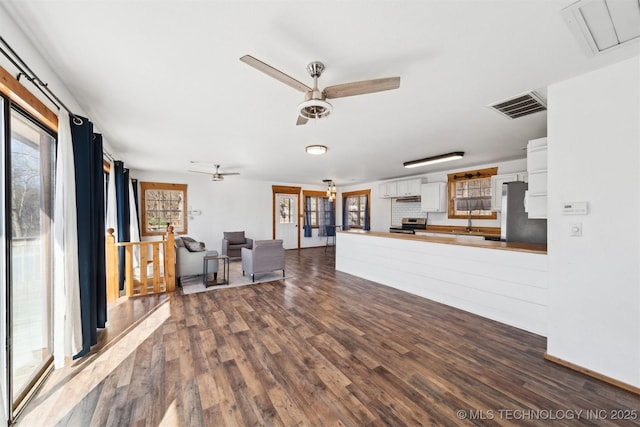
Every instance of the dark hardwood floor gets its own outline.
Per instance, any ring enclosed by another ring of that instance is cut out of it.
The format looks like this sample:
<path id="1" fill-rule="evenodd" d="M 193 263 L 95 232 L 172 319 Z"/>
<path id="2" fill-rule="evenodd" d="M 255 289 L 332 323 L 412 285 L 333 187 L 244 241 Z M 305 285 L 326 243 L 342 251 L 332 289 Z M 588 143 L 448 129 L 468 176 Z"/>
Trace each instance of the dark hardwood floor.
<path id="1" fill-rule="evenodd" d="M 545 338 L 406 293 L 335 271 L 333 253 L 320 248 L 287 252 L 287 271 L 293 278 L 249 286 L 215 290 L 184 296 L 177 292 L 115 342 L 105 345 L 92 359 L 78 367 L 54 373 L 21 420 L 21 425 L 64 426 L 233 426 L 276 425 L 281 426 L 448 425 L 640 425 L 640 397 L 544 360 Z M 616 421 L 615 416 L 635 419 Z"/>

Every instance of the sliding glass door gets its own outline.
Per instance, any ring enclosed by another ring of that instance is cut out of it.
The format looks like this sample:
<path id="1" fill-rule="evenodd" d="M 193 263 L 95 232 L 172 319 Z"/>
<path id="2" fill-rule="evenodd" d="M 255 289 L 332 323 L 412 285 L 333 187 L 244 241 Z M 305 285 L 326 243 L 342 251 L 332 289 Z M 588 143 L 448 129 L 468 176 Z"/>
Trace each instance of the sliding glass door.
<path id="1" fill-rule="evenodd" d="M 5 237 L 8 241 L 6 293 L 8 318 L 7 332 L 9 336 L 8 367 L 8 397 L 12 403 L 10 411 L 13 415 L 34 387 L 52 365 L 52 283 L 53 279 L 52 232 L 55 138 L 42 127 L 14 107 L 10 107 L 5 115 L 5 135 L 9 135 L 8 141 L 4 141 L 5 167 L 4 177 L 9 180 L 5 188 L 6 217 L 4 222 L 6 229 Z"/>

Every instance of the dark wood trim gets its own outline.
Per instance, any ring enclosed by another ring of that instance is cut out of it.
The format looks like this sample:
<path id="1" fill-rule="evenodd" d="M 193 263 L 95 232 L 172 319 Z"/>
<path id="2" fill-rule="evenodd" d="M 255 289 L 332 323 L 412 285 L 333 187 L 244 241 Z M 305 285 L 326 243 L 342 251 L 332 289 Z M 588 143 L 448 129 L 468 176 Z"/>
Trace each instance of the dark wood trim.
<path id="1" fill-rule="evenodd" d="M 300 208 L 301 200 L 300 202 L 301 187 L 287 186 L 272 185 L 272 238 L 275 239 L 276 237 L 276 217 L 275 213 L 276 201 L 276 194 L 293 194 L 298 195 L 298 204 L 297 227 L 297 248 L 300 249 L 300 223 L 301 219 L 300 212 L 301 212 Z"/>
<path id="2" fill-rule="evenodd" d="M 640 395 L 640 388 L 615 379 L 600 373 L 593 371 L 589 369 L 557 357 L 551 355 L 545 352 L 544 357 L 545 360 L 558 364 L 583 374 L 597 379 L 617 387 L 628 391 L 632 393 Z"/>
<path id="3" fill-rule="evenodd" d="M 303 207 L 300 212 L 302 212 L 300 216 L 302 220 L 302 223 L 304 223 L 304 214 L 306 211 L 306 197 L 308 196 L 310 197 L 327 198 L 327 191 L 310 190 L 306 190 L 302 189 L 302 197 L 301 204 Z M 337 204 L 334 200 L 333 206 L 334 218 L 336 218 L 336 206 Z M 313 229 L 317 229 L 319 226 L 312 226 Z"/>
<path id="4" fill-rule="evenodd" d="M 7 96 L 13 102 L 17 104 L 48 128 L 57 134 L 58 128 L 58 121 L 57 114 L 44 105 L 42 102 L 31 93 L 17 80 L 7 71 L 2 67 L 0 67 L 0 92 Z"/>
<path id="5" fill-rule="evenodd" d="M 140 208 L 140 221 L 141 225 L 140 230 L 142 236 L 161 236 L 165 234 L 166 230 L 155 232 L 146 231 L 146 213 L 145 192 L 148 190 L 165 190 L 182 191 L 184 196 L 183 207 L 183 213 L 184 229 L 180 231 L 175 231 L 179 234 L 188 234 L 188 217 L 187 213 L 188 207 L 188 188 L 187 184 L 166 183 L 152 182 L 140 182 L 140 198 L 139 202 Z"/>
<path id="6" fill-rule="evenodd" d="M 493 168 L 488 168 L 464 171 L 448 174 L 448 219 L 469 219 L 469 215 L 454 215 L 455 209 L 455 182 L 479 179 L 488 179 L 497 174 L 498 167 L 491 167 Z M 471 219 L 492 220 L 497 219 L 497 212 L 493 212 L 488 215 L 471 215 Z"/>
<path id="7" fill-rule="evenodd" d="M 367 214 L 370 221 L 371 217 L 371 206 L 372 202 L 371 195 L 371 189 L 365 189 L 363 190 L 359 190 L 341 193 L 341 197 L 343 201 L 348 197 L 361 196 L 366 195 L 368 198 L 368 210 Z M 349 226 L 350 228 L 357 229 L 362 229 L 364 226 Z M 342 204 L 343 213 L 346 208 L 344 201 Z"/>

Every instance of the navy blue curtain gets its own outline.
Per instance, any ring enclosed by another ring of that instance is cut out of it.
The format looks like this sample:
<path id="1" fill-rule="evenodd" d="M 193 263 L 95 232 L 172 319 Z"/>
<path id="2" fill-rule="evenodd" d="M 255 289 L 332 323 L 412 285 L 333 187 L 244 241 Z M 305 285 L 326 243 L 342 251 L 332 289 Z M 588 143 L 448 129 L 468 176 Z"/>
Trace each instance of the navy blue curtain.
<path id="1" fill-rule="evenodd" d="M 370 225 L 369 206 L 369 198 L 368 196 L 364 196 L 366 197 L 365 202 L 365 211 L 364 226 L 364 230 L 369 231 L 370 229 Z"/>
<path id="2" fill-rule="evenodd" d="M 328 210 L 327 213 L 328 217 L 327 236 L 335 236 L 336 234 L 335 219 L 335 213 L 334 209 L 335 201 L 329 201 L 326 205 Z"/>
<path id="3" fill-rule="evenodd" d="M 82 333 L 82 349 L 74 358 L 82 357 L 90 351 L 91 345 L 97 344 L 97 327 L 104 328 L 106 321 L 106 299 L 104 205 L 104 186 L 102 140 L 101 135 L 93 135 L 93 124 L 87 119 L 82 117 L 80 121 L 71 117 L 70 122 L 74 160 L 74 168 L 76 180 L 76 199 L 79 275 Z"/>
<path id="4" fill-rule="evenodd" d="M 305 200 L 305 216 L 304 233 L 304 237 L 312 237 L 311 213 L 311 197 L 306 195 Z"/>
<path id="5" fill-rule="evenodd" d="M 343 197 L 343 201 L 342 208 L 343 206 L 342 217 L 342 229 L 344 230 L 348 230 L 350 229 L 349 225 L 348 210 L 348 199 L 347 197 Z"/>
<path id="6" fill-rule="evenodd" d="M 117 216 L 117 236 L 119 242 L 130 242 L 130 217 L 128 184 L 129 180 L 129 171 L 124 166 L 123 161 L 114 161 L 116 194 Z M 119 259 L 119 289 L 124 290 L 125 264 L 125 247 L 118 247 Z"/>

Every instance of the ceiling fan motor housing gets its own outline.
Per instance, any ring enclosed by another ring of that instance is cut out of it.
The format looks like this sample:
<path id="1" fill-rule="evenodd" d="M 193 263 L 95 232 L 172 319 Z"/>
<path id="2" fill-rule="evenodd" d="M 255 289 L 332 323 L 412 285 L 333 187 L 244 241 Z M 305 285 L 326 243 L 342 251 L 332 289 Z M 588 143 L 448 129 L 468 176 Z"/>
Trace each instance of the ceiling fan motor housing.
<path id="1" fill-rule="evenodd" d="M 325 68 L 324 64 L 321 62 L 317 61 L 313 61 L 307 65 L 307 70 L 311 77 L 316 78 L 320 77 Z"/>

